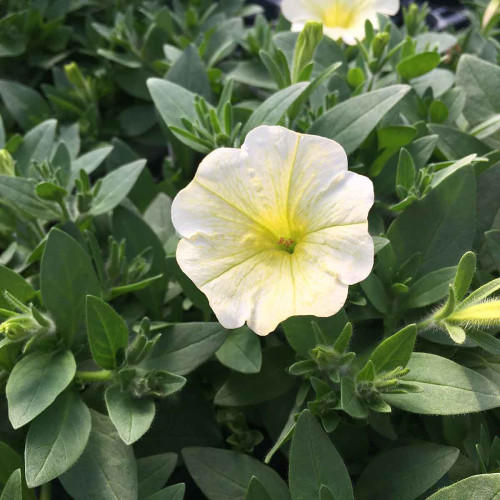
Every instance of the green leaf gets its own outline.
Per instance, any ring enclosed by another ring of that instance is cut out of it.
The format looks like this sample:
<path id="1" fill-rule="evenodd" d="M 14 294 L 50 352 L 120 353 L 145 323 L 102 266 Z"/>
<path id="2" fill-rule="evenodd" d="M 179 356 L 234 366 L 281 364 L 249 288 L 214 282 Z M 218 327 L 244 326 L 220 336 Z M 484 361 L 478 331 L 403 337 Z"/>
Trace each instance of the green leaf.
<path id="1" fill-rule="evenodd" d="M 57 397 L 72 381 L 76 372 L 76 364 L 73 355 L 69 350 L 62 352 L 35 352 L 26 356 L 18 362 L 12 371 L 7 382 L 6 391 L 10 422 L 15 429 L 21 427 L 35 418 L 53 403 Z"/>
<path id="2" fill-rule="evenodd" d="M 142 500 L 159 491 L 166 483 L 177 465 L 178 457 L 176 453 L 165 453 L 157 455 L 149 456 L 137 460 L 139 500 Z"/>
<path id="3" fill-rule="evenodd" d="M 21 456 L 16 453 L 11 447 L 4 443 L 0 441 L 0 486 L 4 486 L 7 482 L 14 471 L 19 468 L 22 468 L 23 462 Z"/>
<path id="4" fill-rule="evenodd" d="M 500 198 L 497 193 L 500 192 L 500 162 L 489 168 L 480 175 L 478 179 L 477 192 L 477 221 L 478 243 L 480 243 L 484 233 L 492 228 L 496 215 L 500 210 Z"/>
<path id="5" fill-rule="evenodd" d="M 427 274 L 418 280 L 410 287 L 410 291 L 405 305 L 410 308 L 418 308 L 427 306 L 437 302 L 443 299 L 448 295 L 449 285 L 453 283 L 457 270 L 457 266 L 445 268 Z"/>
<path id="6" fill-rule="evenodd" d="M 96 170 L 99 166 L 109 155 L 114 148 L 111 146 L 107 146 L 98 148 L 80 156 L 72 162 L 72 170 L 74 178 L 76 178 L 82 169 L 89 174 Z"/>
<path id="7" fill-rule="evenodd" d="M 185 323 L 167 326 L 146 359 L 140 366 L 150 370 L 155 369 L 165 370 L 180 375 L 188 374 L 213 356 L 227 338 L 228 332 L 218 323 Z"/>
<path id="8" fill-rule="evenodd" d="M 241 136 L 244 137 L 253 129 L 262 125 L 277 125 L 281 120 L 288 110 L 307 88 L 310 84 L 307 82 L 301 82 L 290 86 L 275 93 L 267 99 L 254 111 L 244 127 Z"/>
<path id="9" fill-rule="evenodd" d="M 231 53 L 236 45 L 237 41 L 240 40 L 244 32 L 244 26 L 240 17 L 235 17 L 222 22 L 211 34 L 205 48 L 204 57 L 208 62 L 209 67 L 213 66 L 219 61 Z"/>
<path id="10" fill-rule="evenodd" d="M 481 156 L 486 155 L 491 151 L 491 148 L 475 137 L 459 130 L 442 125 L 433 124 L 429 124 L 428 127 L 431 132 L 439 136 L 438 144 L 438 148 L 448 160 L 458 160 L 472 154 L 477 154 Z"/>
<path id="11" fill-rule="evenodd" d="M 49 234 L 42 258 L 40 275 L 41 285 L 40 285 L 43 302 L 51 314 L 56 324 L 59 337 L 65 340 L 67 347 L 83 339 L 85 335 L 85 305 L 86 295 L 99 295 L 99 284 L 90 257 L 75 239 L 54 227 Z"/>
<path id="12" fill-rule="evenodd" d="M 157 404 L 156 417 L 151 428 L 142 439 L 134 445 L 141 456 L 163 453 L 166 449 L 179 454 L 184 447 L 197 446 L 217 447 L 222 444 L 221 430 L 215 416 L 212 402 L 205 397 L 204 391 L 194 377 L 191 379 L 184 389 L 172 397 L 158 400 Z"/>
<path id="13" fill-rule="evenodd" d="M 34 89 L 13 81 L 0 80 L 0 95 L 3 100 L 6 107 L 14 119 L 24 130 L 28 130 L 32 127 L 51 115 L 49 107 L 41 95 Z"/>
<path id="14" fill-rule="evenodd" d="M 293 500 L 318 500 L 321 485 L 327 486 L 336 498 L 345 500 L 354 499 L 351 481 L 346 467 L 335 447 L 314 417 L 309 411 L 305 410 L 301 414 L 298 419 L 291 444 L 289 481 Z"/>
<path id="15" fill-rule="evenodd" d="M 1 115 L 0 116 L 0 149 L 2 149 L 5 147 L 6 137 L 5 129 L 3 121 Z"/>
<path id="16" fill-rule="evenodd" d="M 398 367 L 406 367 L 411 357 L 416 339 L 417 331 L 416 325 L 411 324 L 386 339 L 380 344 L 376 348 L 371 354 L 370 359 L 374 364 L 378 372 L 390 371 Z"/>
<path id="17" fill-rule="evenodd" d="M 0 264 L 0 292 L 7 291 L 17 299 L 23 303 L 26 303 L 34 298 L 36 293 L 32 286 L 19 274 L 12 270 Z M 5 298 L 4 298 L 2 293 L 0 293 L 0 308 L 10 309 L 9 304 Z"/>
<path id="18" fill-rule="evenodd" d="M 127 392 L 122 391 L 120 385 L 115 385 L 108 387 L 105 393 L 105 401 L 109 416 L 116 428 L 122 440 L 127 444 L 132 444 L 143 436 L 151 426 L 155 413 L 155 406 L 153 400 L 146 398 L 135 398 Z"/>
<path id="19" fill-rule="evenodd" d="M 256 476 L 252 476 L 245 495 L 245 500 L 272 500 L 272 498 L 269 494 L 265 488 Z"/>
<path id="20" fill-rule="evenodd" d="M 23 500 L 23 493 L 22 476 L 21 469 L 17 469 L 12 473 L 4 487 L 1 495 L 0 500 Z"/>
<path id="21" fill-rule="evenodd" d="M 248 484 L 253 476 L 257 477 L 273 500 L 289 500 L 290 496 L 286 485 L 279 475 L 273 470 L 252 457 L 232 451 L 210 448 L 185 448 L 182 453 L 185 462 L 189 472 L 198 486 L 209 500 L 244 500 Z"/>
<path id="22" fill-rule="evenodd" d="M 180 483 L 168 487 L 163 489 L 152 495 L 145 500 L 181 500 L 184 498 L 185 490 L 185 483 Z"/>
<path id="23" fill-rule="evenodd" d="M 381 120 L 412 88 L 406 85 L 395 85 L 352 98 L 336 106 L 313 123 L 308 133 L 321 136 L 335 140 L 341 144 L 348 154 L 353 153 L 362 143 Z"/>
<path id="24" fill-rule="evenodd" d="M 204 63 L 200 58 L 197 49 L 193 43 L 185 49 L 167 73 L 166 79 L 189 91 L 199 95 L 208 100 L 212 98 L 212 92 Z"/>
<path id="25" fill-rule="evenodd" d="M 380 312 L 384 314 L 388 312 L 389 304 L 389 298 L 386 292 L 385 288 L 383 284 L 376 274 L 371 273 L 360 285 L 364 293 L 372 305 Z"/>
<path id="26" fill-rule="evenodd" d="M 226 366 L 238 372 L 250 374 L 260 372 L 262 361 L 262 356 L 259 337 L 250 330 L 246 325 L 242 327 L 228 332 L 229 334 L 225 341 L 216 353 L 217 359 Z"/>
<path id="27" fill-rule="evenodd" d="M 411 372 L 400 380 L 413 383 L 424 389 L 422 393 L 392 394 L 384 394 L 384 399 L 391 405 L 409 412 L 431 415 L 455 415 L 482 411 L 500 406 L 500 390 L 498 386 L 481 375 L 450 360 L 436 355 L 424 353 L 414 353 L 407 366 Z"/>
<path id="28" fill-rule="evenodd" d="M 174 83 L 156 78 L 151 78 L 147 80 L 147 85 L 154 103 L 161 117 L 167 126 L 183 129 L 184 127 L 182 120 L 183 117 L 191 122 L 196 121 L 196 113 L 194 105 L 196 96 L 197 95 Z M 206 148 L 200 148 L 199 142 L 189 140 L 175 132 L 173 132 L 179 140 L 185 143 L 196 151 L 206 153 Z"/>
<path id="29" fill-rule="evenodd" d="M 86 447 L 91 429 L 91 418 L 89 410 L 76 393 L 68 390 L 62 394 L 41 414 L 31 424 L 27 435 L 25 451 L 26 479 L 29 487 L 34 488 L 55 479 L 70 468 L 78 459 Z"/>
<path id="30" fill-rule="evenodd" d="M 454 281 L 455 298 L 460 302 L 464 297 L 469 289 L 475 274 L 477 263 L 477 258 L 473 252 L 467 252 L 462 257 L 459 263 Z"/>
<path id="31" fill-rule="evenodd" d="M 162 245 L 158 238 L 154 232 L 141 216 L 123 207 L 119 206 L 114 210 L 112 218 L 112 226 L 113 234 L 118 241 L 125 239 L 126 243 L 126 254 L 128 262 L 148 248 L 152 248 L 152 264 L 149 271 L 143 278 L 159 276 L 157 275 L 163 274 L 163 279 L 157 281 L 146 288 L 135 293 L 139 299 L 151 314 L 152 319 L 159 319 L 163 318 L 162 309 L 167 286 L 167 271 L 165 253 Z"/>
<path id="32" fill-rule="evenodd" d="M 368 465 L 361 474 L 356 487 L 356 497 L 360 500 L 413 500 L 420 496 L 432 486 L 453 466 L 459 455 L 459 450 L 453 447 L 431 444 L 420 444 L 402 447 L 379 453 Z"/>
<path id="33" fill-rule="evenodd" d="M 499 228 L 494 230 L 485 232 L 485 237 L 486 247 L 491 258 L 495 268 L 500 272 L 500 232 Z"/>
<path id="34" fill-rule="evenodd" d="M 406 80 L 410 80 L 418 77 L 430 72 L 439 65 L 441 58 L 437 52 L 422 52 L 422 53 L 411 56 L 404 59 L 399 62 L 396 67 L 397 71 L 402 78 Z"/>
<path id="35" fill-rule="evenodd" d="M 345 312 L 343 309 L 333 316 L 328 318 L 319 318 L 312 316 L 299 316 L 290 318 L 283 322 L 282 325 L 289 343 L 294 350 L 305 357 L 309 357 L 309 351 L 316 346 L 316 339 L 311 324 L 312 320 L 316 322 L 323 332 L 329 343 L 333 344 L 337 339 L 348 320 Z"/>
<path id="36" fill-rule="evenodd" d="M 0 197 L 4 203 L 10 205 L 28 218 L 37 218 L 43 220 L 57 220 L 60 216 L 60 212 L 58 212 L 54 205 L 37 197 L 35 193 L 36 181 L 19 177 L 0 175 Z"/>
<path id="37" fill-rule="evenodd" d="M 348 377 L 343 377 L 341 380 L 341 408 L 352 417 L 358 419 L 365 419 L 370 415 L 367 407 L 359 396 L 356 390 L 356 384 L 354 380 Z"/>
<path id="38" fill-rule="evenodd" d="M 457 482 L 440 490 L 429 497 L 428 500 L 500 500 L 500 473 L 484 474 L 472 476 Z"/>
<path id="39" fill-rule="evenodd" d="M 165 248 L 167 248 L 169 241 L 175 240 L 175 230 L 171 218 L 171 211 L 172 201 L 170 197 L 163 193 L 159 193 L 156 197 L 150 204 L 144 214 L 144 219 L 154 231 Z"/>
<path id="40" fill-rule="evenodd" d="M 110 301 L 122 295 L 142 290 L 146 288 L 152 284 L 164 278 L 163 275 L 158 275 L 131 284 L 114 287 L 110 290 Z"/>
<path id="41" fill-rule="evenodd" d="M 457 264 L 463 254 L 471 248 L 475 232 L 475 179 L 473 167 L 467 166 L 447 178 L 442 182 L 426 196 L 406 209 L 391 225 L 387 233 L 399 262 L 403 263 L 418 251 L 423 255 L 419 274 L 421 276 L 432 271 Z"/>
<path id="42" fill-rule="evenodd" d="M 72 468 L 59 478 L 68 494 L 76 500 L 87 500 L 91 498 L 95 500 L 137 500 L 138 490 L 136 464 L 132 448 L 124 444 L 109 418 L 91 410 L 92 428 L 87 446 L 80 458 Z"/>
<path id="43" fill-rule="evenodd" d="M 124 165 L 105 176 L 102 180 L 102 185 L 97 195 L 93 201 L 89 213 L 94 216 L 106 213 L 112 210 L 124 199 L 125 199 L 135 184 L 146 163 L 146 160 L 137 160 L 137 161 Z"/>
<path id="44" fill-rule="evenodd" d="M 100 366 L 105 369 L 113 370 L 117 367 L 116 358 L 117 352 L 126 348 L 128 344 L 128 338 L 129 334 L 127 326 L 125 322 L 119 314 L 115 312 L 112 307 L 97 297 L 89 295 L 86 299 L 86 318 L 89 343 L 94 361 Z"/>
<path id="45" fill-rule="evenodd" d="M 378 130 L 377 133 L 379 150 L 388 149 L 394 150 L 405 146 L 413 141 L 417 134 L 417 130 L 413 127 L 407 126 L 389 126 Z"/>
<path id="46" fill-rule="evenodd" d="M 471 340 L 480 347 L 491 354 L 495 356 L 500 356 L 500 340 L 491 334 L 477 330 L 472 330 L 467 332 L 467 338 Z"/>
<path id="47" fill-rule="evenodd" d="M 275 398 L 287 392 L 294 384 L 296 379 L 287 373 L 286 370 L 294 361 L 293 351 L 288 348 L 283 346 L 267 348 L 263 352 L 262 368 L 260 372 L 256 374 L 244 374 L 233 372 L 219 390 L 215 396 L 214 403 L 221 406 L 243 406 L 261 403 Z"/>
<path id="48" fill-rule="evenodd" d="M 50 158 L 50 154 L 54 146 L 57 123 L 53 118 L 45 121 L 33 128 L 24 136 L 22 144 L 13 155 L 17 163 L 16 167 L 22 176 L 28 177 L 29 168 L 32 161 L 41 162 Z"/>
<path id="49" fill-rule="evenodd" d="M 481 122 L 493 114 L 500 113 L 500 89 L 496 83 L 500 78 L 500 68 L 496 65 L 469 54 L 465 54 L 460 58 L 457 70 L 457 86 L 465 91 L 466 97 L 466 105 L 463 112 L 467 120 L 474 125 Z"/>

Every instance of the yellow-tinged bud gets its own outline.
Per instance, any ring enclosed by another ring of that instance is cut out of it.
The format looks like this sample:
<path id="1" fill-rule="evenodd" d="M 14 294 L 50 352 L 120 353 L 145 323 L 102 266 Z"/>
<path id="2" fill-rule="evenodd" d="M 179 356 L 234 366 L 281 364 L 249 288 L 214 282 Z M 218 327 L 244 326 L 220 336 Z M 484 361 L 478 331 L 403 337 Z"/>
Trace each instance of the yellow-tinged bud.
<path id="1" fill-rule="evenodd" d="M 486 28 L 497 14 L 500 14 L 500 0 L 491 0 L 491 1 L 485 11 L 482 21 L 482 28 Z"/>
<path id="2" fill-rule="evenodd" d="M 461 309 L 454 311 L 451 315 L 446 318 L 447 322 L 458 323 L 463 323 L 472 325 L 489 326 L 493 326 L 500 325 L 500 300 L 493 300 L 480 303 Z"/>
<path id="3" fill-rule="evenodd" d="M 15 176 L 15 172 L 14 161 L 11 155 L 8 151 L 4 149 L 0 149 L 0 175 Z"/>
<path id="4" fill-rule="evenodd" d="M 20 315 L 8 319 L 1 324 L 0 325 L 0 333 L 12 340 L 19 340 L 27 336 L 40 330 L 40 326 L 31 316 L 25 315 Z"/>

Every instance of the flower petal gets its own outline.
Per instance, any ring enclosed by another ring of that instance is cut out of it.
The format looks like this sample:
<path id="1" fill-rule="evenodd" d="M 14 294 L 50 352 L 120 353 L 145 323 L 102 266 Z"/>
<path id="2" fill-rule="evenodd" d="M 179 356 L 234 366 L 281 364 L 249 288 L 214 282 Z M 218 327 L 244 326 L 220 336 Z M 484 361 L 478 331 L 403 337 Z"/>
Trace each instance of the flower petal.
<path id="1" fill-rule="evenodd" d="M 350 225 L 326 228 L 309 234 L 301 240 L 296 249 L 303 246 L 307 248 L 311 255 L 315 255 L 316 265 L 320 267 L 335 270 L 341 282 L 347 285 L 355 284 L 367 278 L 373 266 L 374 258 L 374 243 L 368 232 L 368 223 L 366 222 Z"/>
<path id="2" fill-rule="evenodd" d="M 285 18 L 293 23 L 300 22 L 304 23 L 308 21 L 315 21 L 322 22 L 321 13 L 314 0 L 283 0 L 281 6 L 282 13 Z"/>
<path id="3" fill-rule="evenodd" d="M 290 191 L 291 195 L 290 218 L 299 221 L 306 228 L 309 233 L 336 226 L 342 226 L 366 222 L 368 214 L 374 202 L 374 193 L 373 184 L 370 179 L 352 172 L 345 171 L 340 173 L 332 178 L 323 177 L 323 183 L 319 182 L 320 179 L 311 179 L 309 183 L 299 179 L 293 183 Z"/>
<path id="4" fill-rule="evenodd" d="M 400 0 L 375 0 L 373 7 L 373 10 L 377 12 L 391 16 L 396 15 L 400 8 Z"/>
<path id="5" fill-rule="evenodd" d="M 266 335 L 275 329 L 280 322 L 292 316 L 310 314 L 321 317 L 327 317 L 336 313 L 345 303 L 348 287 L 339 281 L 332 267 L 318 264 L 316 249 L 304 246 L 292 254 L 274 249 L 261 251 L 253 254 L 233 248 L 234 254 L 226 255 L 228 240 L 215 243 L 203 236 L 198 236 L 195 241 L 181 239 L 177 251 L 177 259 L 181 268 L 207 296 L 210 304 L 219 321 L 225 328 L 232 329 L 242 326 L 246 321 L 251 329 L 259 335 Z M 222 258 L 225 262 L 219 262 L 217 258 Z"/>

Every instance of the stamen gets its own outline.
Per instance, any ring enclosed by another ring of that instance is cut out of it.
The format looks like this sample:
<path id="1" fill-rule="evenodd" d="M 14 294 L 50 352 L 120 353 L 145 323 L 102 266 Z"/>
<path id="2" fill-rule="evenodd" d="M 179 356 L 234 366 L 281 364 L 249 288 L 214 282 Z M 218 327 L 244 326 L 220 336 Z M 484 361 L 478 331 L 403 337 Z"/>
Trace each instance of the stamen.
<path id="1" fill-rule="evenodd" d="M 277 243 L 281 248 L 281 249 L 286 251 L 289 253 L 293 253 L 296 244 L 295 243 L 293 239 L 289 238 L 285 239 L 284 237 L 280 237 Z"/>

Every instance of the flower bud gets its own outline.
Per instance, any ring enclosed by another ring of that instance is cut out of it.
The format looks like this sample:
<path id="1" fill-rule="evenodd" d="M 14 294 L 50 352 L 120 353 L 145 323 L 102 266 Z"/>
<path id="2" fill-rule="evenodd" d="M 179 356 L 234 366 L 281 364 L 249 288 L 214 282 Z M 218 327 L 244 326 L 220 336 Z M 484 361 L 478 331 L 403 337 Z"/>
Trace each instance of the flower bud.
<path id="1" fill-rule="evenodd" d="M 323 25 L 320 23 L 311 21 L 307 23 L 299 35 L 296 44 L 294 54 L 292 74 L 292 79 L 294 83 L 298 82 L 302 71 L 312 60 L 317 47 L 321 41 L 323 34 Z"/>
<path id="2" fill-rule="evenodd" d="M 0 333 L 4 335 L 11 340 L 20 340 L 40 330 L 40 326 L 31 316 L 25 315 L 19 315 L 8 319 L 1 324 L 0 325 Z"/>
<path id="3" fill-rule="evenodd" d="M 447 321 L 453 323 L 461 323 L 480 326 L 496 326 L 500 325 L 500 300 L 494 300 L 472 305 L 463 309 L 455 310 L 451 315 L 447 317 Z"/>
<path id="4" fill-rule="evenodd" d="M 372 43 L 372 50 L 373 54 L 376 59 L 380 59 L 384 52 L 385 48 L 388 44 L 390 39 L 390 35 L 386 32 L 381 32 L 376 35 Z"/>
<path id="5" fill-rule="evenodd" d="M 355 67 L 357 68 L 352 68 L 348 71 L 347 78 L 348 83 L 351 87 L 351 88 L 355 89 L 361 85 L 365 82 L 365 76 L 363 71 L 361 68 Z"/>
<path id="6" fill-rule="evenodd" d="M 491 1 L 485 11 L 482 21 L 482 27 L 487 28 L 492 22 L 496 16 L 500 14 L 500 0 L 491 0 Z"/>
<path id="7" fill-rule="evenodd" d="M 8 151 L 4 149 L 0 149 L 0 175 L 15 176 L 15 172 L 14 161 L 11 155 Z"/>

